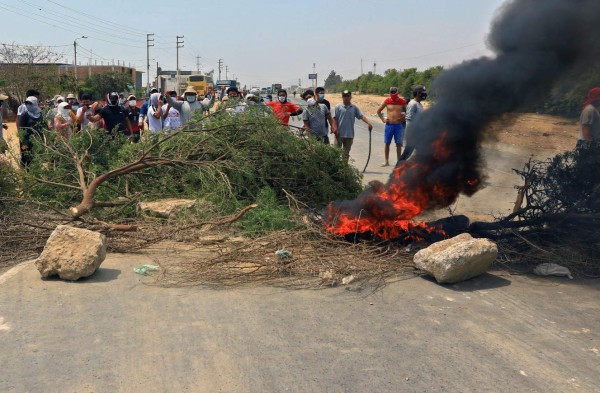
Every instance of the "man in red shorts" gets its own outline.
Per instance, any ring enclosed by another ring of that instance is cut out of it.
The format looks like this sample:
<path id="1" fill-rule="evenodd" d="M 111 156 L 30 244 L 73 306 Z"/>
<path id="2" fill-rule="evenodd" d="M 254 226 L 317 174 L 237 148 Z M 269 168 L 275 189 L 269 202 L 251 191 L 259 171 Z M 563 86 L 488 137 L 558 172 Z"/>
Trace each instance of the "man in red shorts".
<path id="1" fill-rule="evenodd" d="M 398 89 L 395 87 L 391 87 L 389 91 L 390 97 L 384 101 L 377 111 L 377 113 L 382 122 L 386 124 L 385 129 L 384 141 L 385 145 L 385 161 L 381 166 L 389 166 L 390 145 L 393 137 L 396 144 L 397 156 L 397 160 L 400 159 L 402 151 L 402 145 L 404 130 L 403 124 L 405 120 L 406 102 L 403 98 L 399 96 Z M 383 118 L 382 111 L 387 108 L 387 117 Z"/>

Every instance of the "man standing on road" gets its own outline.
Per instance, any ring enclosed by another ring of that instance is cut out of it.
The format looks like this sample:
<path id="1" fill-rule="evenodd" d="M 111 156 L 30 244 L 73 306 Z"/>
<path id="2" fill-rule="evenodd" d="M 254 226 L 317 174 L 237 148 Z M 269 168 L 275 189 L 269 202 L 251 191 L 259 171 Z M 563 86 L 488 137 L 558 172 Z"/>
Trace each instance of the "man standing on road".
<path id="1" fill-rule="evenodd" d="M 415 148 L 409 144 L 409 132 L 411 123 L 422 113 L 424 109 L 421 102 L 427 98 L 427 93 L 425 87 L 421 85 L 413 87 L 413 98 L 408 104 L 406 108 L 406 134 L 407 142 L 406 147 L 399 160 L 399 162 L 408 159 L 412 154 Z"/>
<path id="2" fill-rule="evenodd" d="M 359 119 L 365 122 L 368 126 L 369 132 L 372 132 L 373 126 L 356 105 L 351 103 L 351 94 L 348 90 L 342 91 L 342 98 L 343 102 L 337 105 L 334 110 L 334 117 L 337 125 L 336 142 L 337 147 L 343 148 L 344 152 L 343 155 L 348 163 L 350 152 L 354 137 L 354 128 L 355 120 Z"/>
<path id="3" fill-rule="evenodd" d="M 16 124 L 20 124 L 20 118 L 23 113 L 27 112 L 27 107 L 25 102 L 24 102 L 18 107 L 17 111 Z M 28 97 L 32 96 L 39 100 L 40 94 L 37 90 L 33 89 L 29 89 L 26 93 L 26 97 L 28 98 Z"/>
<path id="4" fill-rule="evenodd" d="M 277 93 L 278 101 L 268 102 L 265 104 L 270 107 L 273 111 L 276 117 L 280 120 L 283 125 L 288 126 L 289 122 L 290 116 L 295 116 L 300 115 L 303 111 L 299 106 L 292 103 L 287 100 L 287 91 L 282 89 Z"/>
<path id="5" fill-rule="evenodd" d="M 316 87 L 315 92 L 316 96 L 314 97 L 317 101 L 320 104 L 324 104 L 331 113 L 331 105 L 329 101 L 325 99 L 325 89 L 322 87 Z M 328 125 L 326 121 L 326 126 L 328 130 Z"/>
<path id="6" fill-rule="evenodd" d="M 312 90 L 306 90 L 301 97 L 307 102 L 308 106 L 302 114 L 302 116 L 305 131 L 307 128 L 312 134 L 316 138 L 328 145 L 330 144 L 328 135 L 327 120 L 331 125 L 332 133 L 338 132 L 330 112 L 326 105 L 318 102 L 315 98 Z"/>
<path id="7" fill-rule="evenodd" d="M 595 143 L 600 143 L 600 114 L 598 108 L 600 108 L 600 87 L 598 87 L 590 90 L 588 94 L 587 99 L 584 104 L 580 119 L 580 131 L 577 143 L 577 148 L 588 147 Z"/>
<path id="8" fill-rule="evenodd" d="M 101 119 L 104 120 L 104 127 L 108 135 L 112 135 L 113 131 L 117 131 L 129 135 L 133 134 L 133 130 L 127 116 L 126 110 L 123 106 L 119 105 L 119 98 L 118 93 L 112 92 L 107 95 L 107 105 L 99 111 L 97 115 L 92 115 L 86 112 L 86 118 L 92 122 L 96 122 Z"/>
<path id="9" fill-rule="evenodd" d="M 157 88 L 153 87 L 154 88 L 151 88 L 145 101 L 140 108 L 139 121 L 139 126 L 141 131 L 145 130 L 144 129 L 144 121 L 146 120 L 148 111 L 149 101 L 150 96 L 154 93 L 158 93 L 159 92 Z"/>
<path id="10" fill-rule="evenodd" d="M 163 105 L 162 114 L 163 112 L 163 123 L 164 129 L 169 129 L 171 132 L 181 127 L 181 122 L 180 115 L 179 111 L 171 106 L 171 105 L 167 103 Z M 177 99 L 177 92 L 175 91 L 167 92 L 165 97 L 165 101 L 168 101 L 167 96 Z"/>
<path id="11" fill-rule="evenodd" d="M 130 138 L 133 143 L 139 142 L 141 134 L 139 123 L 140 110 L 137 106 L 137 98 L 133 95 L 129 95 L 127 100 L 126 115 L 129 120 L 131 127 L 132 133 L 130 134 Z"/>
<path id="12" fill-rule="evenodd" d="M 390 147 L 392 138 L 394 139 L 396 145 L 397 161 L 400 160 L 402 149 L 402 145 L 404 130 L 403 123 L 405 119 L 406 101 L 400 96 L 396 87 L 390 87 L 389 93 L 390 97 L 385 100 L 377 110 L 377 114 L 381 120 L 385 124 L 384 142 L 385 146 L 384 151 L 385 161 L 382 166 L 389 166 Z M 382 111 L 387 108 L 387 117 L 383 116 Z"/>
<path id="13" fill-rule="evenodd" d="M 188 86 L 183 95 L 184 101 L 177 101 L 176 98 L 169 96 L 166 97 L 168 103 L 171 107 L 176 109 L 180 114 L 180 121 L 182 126 L 186 124 L 192 117 L 196 113 L 202 114 L 206 111 L 209 110 L 213 102 L 212 100 L 204 102 L 199 102 L 196 90 L 192 87 Z M 212 98 L 214 101 L 214 96 Z"/>

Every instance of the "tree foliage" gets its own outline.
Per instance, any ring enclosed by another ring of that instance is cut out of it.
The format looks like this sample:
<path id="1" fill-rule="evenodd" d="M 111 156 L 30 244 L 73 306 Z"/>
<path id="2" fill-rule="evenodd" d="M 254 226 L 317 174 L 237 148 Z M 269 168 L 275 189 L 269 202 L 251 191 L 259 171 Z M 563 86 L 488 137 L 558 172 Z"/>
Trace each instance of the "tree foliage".
<path id="1" fill-rule="evenodd" d="M 100 98 L 111 92 L 121 92 L 129 90 L 129 87 L 132 83 L 130 75 L 124 73 L 114 72 L 108 72 L 106 73 L 97 73 L 88 78 L 81 89 L 83 91 L 88 91 L 96 95 L 96 98 Z"/>
<path id="2" fill-rule="evenodd" d="M 443 67 L 437 66 L 423 71 L 419 71 L 415 68 L 409 68 L 400 71 L 392 68 L 385 71 L 383 75 L 371 73 L 364 74 L 353 80 L 344 80 L 332 70 L 330 77 L 333 75 L 335 79 L 331 79 L 339 82 L 328 86 L 326 83 L 326 87 L 329 91 L 338 92 L 346 90 L 368 94 L 387 94 L 390 86 L 396 86 L 404 97 L 412 97 L 412 88 L 416 85 L 421 85 L 430 86 L 434 78 L 443 71 Z M 435 97 L 433 90 L 429 96 Z"/>
<path id="3" fill-rule="evenodd" d="M 221 112 L 206 118 L 196 118 L 175 134 L 150 138 L 133 145 L 122 136 L 112 137 L 99 130 L 87 129 L 77 134 L 68 141 L 50 131 L 34 140 L 34 159 L 24 177 L 24 196 L 65 210 L 74 207 L 80 212 L 88 192 L 104 176 L 105 180 L 96 188 L 92 207 L 110 207 L 106 209 L 91 209 L 97 218 L 124 218 L 135 215 L 135 201 L 161 199 L 169 197 L 201 199 L 214 205 L 213 214 L 227 214 L 258 199 L 273 201 L 271 195 L 287 207 L 286 190 L 299 200 L 317 208 L 324 207 L 330 200 L 352 197 L 362 190 L 360 174 L 343 160 L 340 150 L 323 144 L 311 138 L 299 138 L 278 123 L 274 117 L 250 111 L 234 116 Z M 108 172 L 117 175 L 105 177 Z"/>
<path id="4" fill-rule="evenodd" d="M 15 113 L 17 108 L 25 99 L 24 95 L 28 89 L 35 89 L 46 95 L 53 95 L 58 88 L 57 68 L 53 64 L 60 58 L 60 54 L 48 48 L 39 46 L 30 46 L 11 44 L 0 44 L 0 81 L 2 81 L 2 88 L 9 96 L 9 106 Z"/>

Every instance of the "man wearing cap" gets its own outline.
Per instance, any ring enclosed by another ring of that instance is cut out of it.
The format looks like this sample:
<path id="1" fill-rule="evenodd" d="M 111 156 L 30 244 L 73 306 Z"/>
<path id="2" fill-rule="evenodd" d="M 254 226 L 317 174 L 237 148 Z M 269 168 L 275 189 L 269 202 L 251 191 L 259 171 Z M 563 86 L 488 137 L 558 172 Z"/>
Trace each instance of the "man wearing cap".
<path id="1" fill-rule="evenodd" d="M 406 133 L 405 133 L 407 141 L 405 149 L 400 158 L 399 161 L 407 160 L 412 154 L 415 148 L 409 143 L 412 143 L 411 140 L 414 136 L 409 136 L 410 128 L 412 122 L 422 113 L 424 109 L 421 102 L 427 98 L 427 94 L 425 86 L 419 85 L 413 88 L 413 98 L 408 104 L 406 110 Z"/>
<path id="2" fill-rule="evenodd" d="M 211 100 L 205 100 L 202 102 L 198 101 L 197 92 L 192 86 L 188 86 L 183 95 L 184 101 L 177 101 L 174 97 L 168 96 L 166 98 L 169 105 L 179 111 L 181 124 L 182 126 L 190 120 L 195 113 L 203 114 L 204 111 L 209 110 L 212 105 L 214 99 L 214 95 Z"/>
<path id="3" fill-rule="evenodd" d="M 2 109 L 4 101 L 6 101 L 9 97 L 4 94 L 0 93 L 0 154 L 1 154 L 5 151 L 6 147 L 6 143 L 4 139 L 3 132 L 3 130 L 7 130 L 9 128 L 8 127 L 3 121 Z"/>
<path id="4" fill-rule="evenodd" d="M 16 124 L 19 124 L 20 118 L 23 113 L 27 111 L 27 108 L 25 102 L 24 102 L 18 107 L 17 111 Z M 39 100 L 40 94 L 37 90 L 33 89 L 29 89 L 26 93 L 26 97 L 30 97 L 32 96 Z"/>
<path id="5" fill-rule="evenodd" d="M 600 106 L 600 87 L 597 87 L 590 90 L 583 106 L 580 118 L 580 129 L 577 143 L 577 147 L 581 148 L 584 147 L 588 147 L 595 143 L 600 143 L 600 113 L 598 109 Z"/>
<path id="6" fill-rule="evenodd" d="M 43 133 L 46 125 L 40 108 L 38 104 L 38 99 L 34 96 L 30 96 L 25 100 L 26 110 L 20 117 L 18 125 L 21 151 L 21 161 L 24 166 L 28 166 L 31 162 L 33 158 L 33 135 L 41 136 Z"/>
<path id="7" fill-rule="evenodd" d="M 354 125 L 356 119 L 360 119 L 368 125 L 369 132 L 372 132 L 373 126 L 356 105 L 351 103 L 351 94 L 348 90 L 342 91 L 342 98 L 343 102 L 337 105 L 334 110 L 334 117 L 337 126 L 336 139 L 336 146 L 344 150 L 343 157 L 348 161 L 350 152 L 354 137 Z"/>
<path id="8" fill-rule="evenodd" d="M 99 111 L 97 115 L 86 114 L 87 119 L 92 122 L 96 122 L 103 118 L 104 122 L 104 127 L 108 135 L 112 134 L 114 130 L 121 132 L 127 135 L 131 135 L 133 132 L 131 125 L 127 117 L 125 108 L 119 105 L 119 98 L 117 92 L 112 92 L 107 95 L 107 105 Z"/>
<path id="9" fill-rule="evenodd" d="M 299 106 L 292 103 L 287 100 L 287 91 L 282 89 L 277 92 L 277 101 L 267 102 L 266 105 L 270 107 L 273 111 L 276 117 L 286 126 L 288 126 L 290 117 L 295 116 L 302 114 L 303 110 Z"/>
<path id="10" fill-rule="evenodd" d="M 127 99 L 126 116 L 129 120 L 131 127 L 131 133 L 127 132 L 132 142 L 137 143 L 140 139 L 140 128 L 139 124 L 140 110 L 137 106 L 137 101 L 135 95 L 129 95 Z"/>
<path id="11" fill-rule="evenodd" d="M 65 102 L 65 98 L 59 95 L 55 95 L 51 101 L 52 107 L 47 111 L 46 116 L 46 122 L 49 130 L 54 128 L 54 119 L 55 117 L 58 113 L 58 107 L 61 103 Z"/>
<path id="12" fill-rule="evenodd" d="M 391 141 L 393 137 L 396 147 L 397 156 L 396 160 L 400 160 L 402 149 L 402 145 L 404 130 L 403 124 L 405 120 L 406 101 L 400 96 L 396 87 L 390 87 L 389 93 L 390 95 L 381 105 L 377 110 L 377 114 L 381 120 L 385 125 L 384 142 L 385 146 L 384 151 L 385 161 L 381 166 L 389 166 L 389 158 Z M 387 108 L 387 117 L 383 116 L 382 111 Z"/>

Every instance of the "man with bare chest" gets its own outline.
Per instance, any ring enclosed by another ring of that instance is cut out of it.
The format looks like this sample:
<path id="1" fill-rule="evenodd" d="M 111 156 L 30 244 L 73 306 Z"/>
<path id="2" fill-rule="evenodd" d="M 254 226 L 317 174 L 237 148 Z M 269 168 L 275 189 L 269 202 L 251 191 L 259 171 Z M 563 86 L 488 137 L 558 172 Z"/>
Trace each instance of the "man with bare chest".
<path id="1" fill-rule="evenodd" d="M 403 124 L 405 120 L 406 101 L 400 96 L 396 87 L 391 87 L 389 92 L 391 96 L 384 101 L 377 111 L 377 113 L 382 122 L 386 124 L 384 137 L 385 149 L 385 161 L 381 166 L 389 166 L 390 145 L 393 138 L 396 145 L 397 157 L 398 161 L 400 159 L 402 151 L 402 145 L 404 129 Z M 384 117 L 382 113 L 383 109 L 387 109 L 387 117 Z"/>

